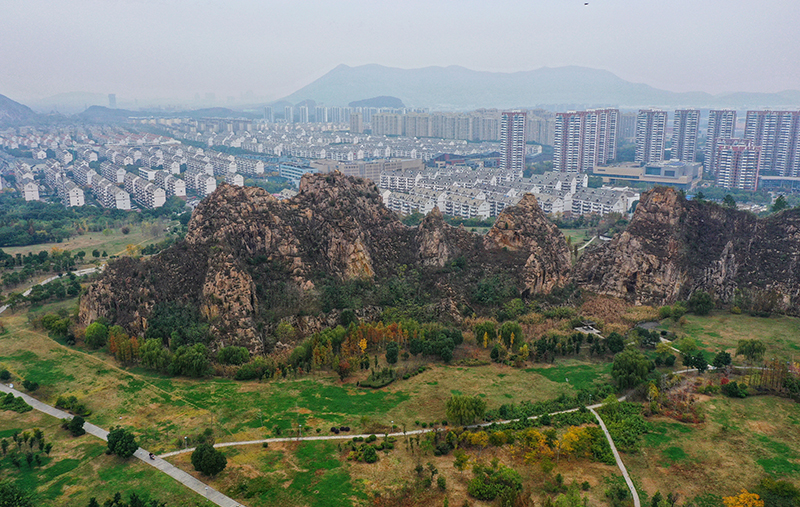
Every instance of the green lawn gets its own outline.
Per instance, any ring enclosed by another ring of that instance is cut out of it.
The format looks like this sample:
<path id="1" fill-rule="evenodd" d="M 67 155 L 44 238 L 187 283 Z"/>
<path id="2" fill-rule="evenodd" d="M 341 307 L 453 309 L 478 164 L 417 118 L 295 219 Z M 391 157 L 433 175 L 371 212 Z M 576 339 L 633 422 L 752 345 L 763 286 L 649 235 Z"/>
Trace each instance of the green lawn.
<path id="1" fill-rule="evenodd" d="M 158 499 L 172 506 L 208 506 L 212 505 L 168 476 L 134 458 L 126 460 L 105 454 L 106 443 L 87 434 L 80 437 L 73 437 L 66 431 L 60 428 L 60 421 L 36 411 L 21 414 L 5 411 L 0 413 L 0 437 L 10 439 L 14 430 L 32 432 L 32 428 L 41 428 L 47 441 L 54 445 L 49 457 L 44 454 L 42 465 L 29 467 L 23 457 L 21 466 L 18 470 L 11 462 L 11 450 L 17 447 L 12 442 L 7 455 L 0 458 L 0 479 L 12 480 L 22 489 L 33 493 L 36 505 L 80 507 L 87 505 L 91 497 L 97 497 L 101 504 L 119 491 L 126 499 L 132 491 L 141 496 Z M 23 444 L 23 453 L 30 448 Z"/>
<path id="2" fill-rule="evenodd" d="M 746 315 L 736 315 L 723 311 L 716 311 L 707 316 L 686 315 L 686 323 L 682 326 L 670 320 L 666 321 L 664 327 L 674 331 L 678 337 L 688 336 L 695 339 L 703 350 L 713 354 L 723 349 L 734 354 L 738 340 L 747 339 L 758 339 L 763 341 L 767 348 L 766 359 L 776 358 L 786 360 L 800 358 L 800 319 L 794 317 L 776 316 L 765 318 Z"/>
<path id="3" fill-rule="evenodd" d="M 800 420 L 800 405 L 787 399 L 768 396 L 754 396 L 743 399 L 733 399 L 717 395 L 700 404 L 707 417 L 704 424 L 685 424 L 661 417 L 651 419 L 652 431 L 645 435 L 641 451 L 634 455 L 622 456 L 629 471 L 637 477 L 651 496 L 657 489 L 663 492 L 676 491 L 686 500 L 709 493 L 728 497 L 738 493 L 741 488 L 752 489 L 763 476 L 769 475 L 776 479 L 786 479 L 800 486 L 800 434 L 796 431 Z"/>
<path id="4" fill-rule="evenodd" d="M 351 478 L 349 462 L 341 461 L 336 443 L 322 442 L 304 442 L 297 444 L 291 444 L 282 450 L 250 450 L 246 449 L 227 452 L 232 466 L 228 477 L 222 476 L 217 481 L 225 493 L 253 507 L 308 505 L 324 507 L 336 507 L 364 503 L 367 497 L 362 484 Z M 253 478 L 244 476 L 236 472 L 238 466 L 253 467 L 260 476 Z"/>
<path id="5" fill-rule="evenodd" d="M 223 378 L 193 379 L 171 378 L 138 368 L 123 370 L 107 352 L 83 350 L 57 343 L 40 331 L 31 329 L 24 313 L 5 319 L 9 332 L 0 337 L 0 367 L 9 369 L 16 378 L 33 380 L 41 385 L 35 396 L 53 405 L 59 395 L 74 395 L 85 403 L 92 412 L 88 419 L 101 427 L 122 424 L 135 428 L 144 446 L 158 453 L 172 450 L 181 444 L 184 436 L 196 435 L 207 428 L 212 428 L 218 441 L 248 440 L 273 436 L 276 426 L 283 434 L 296 432 L 299 425 L 326 434 L 331 426 L 351 426 L 354 431 L 388 427 L 392 421 L 399 427 L 413 428 L 415 421 L 440 421 L 445 419 L 445 403 L 453 393 L 484 396 L 490 409 L 505 403 L 551 399 L 606 378 L 611 364 L 561 359 L 553 366 L 539 365 L 527 370 L 494 364 L 477 367 L 466 367 L 437 365 L 407 380 L 399 380 L 381 390 L 356 388 L 356 376 L 343 385 L 334 375 L 326 373 L 280 381 L 261 382 L 255 381 L 241 382 Z M 42 313 L 67 306 L 68 301 L 44 306 L 36 311 Z"/>
<path id="6" fill-rule="evenodd" d="M 43 251 L 49 251 L 54 248 L 70 251 L 74 254 L 80 251 L 86 251 L 85 259 L 89 261 L 93 259 L 92 250 L 106 251 L 108 255 L 121 255 L 125 253 L 126 246 L 131 244 L 143 247 L 149 244 L 162 241 L 169 236 L 163 235 L 155 238 L 146 227 L 143 231 L 141 226 L 133 225 L 129 234 L 123 234 L 119 229 L 109 230 L 109 233 L 95 232 L 74 236 L 68 240 L 60 243 L 49 243 L 25 246 L 3 247 L 2 250 L 9 255 L 36 253 Z"/>

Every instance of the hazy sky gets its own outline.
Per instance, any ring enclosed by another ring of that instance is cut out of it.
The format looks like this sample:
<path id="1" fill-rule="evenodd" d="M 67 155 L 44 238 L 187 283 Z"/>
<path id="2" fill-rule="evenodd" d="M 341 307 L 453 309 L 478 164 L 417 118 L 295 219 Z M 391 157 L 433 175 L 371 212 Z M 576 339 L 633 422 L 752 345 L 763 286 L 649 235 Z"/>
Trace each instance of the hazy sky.
<path id="1" fill-rule="evenodd" d="M 276 99 L 295 91 L 342 63 L 353 66 L 372 63 L 405 68 L 458 65 L 477 70 L 511 72 L 549 66 L 579 65 L 608 70 L 625 79 L 673 91 L 706 91 L 712 93 L 735 91 L 771 92 L 800 88 L 800 2 L 793 0 L 588 0 L 499 0 L 348 0 L 326 1 L 280 0 L 0 0 L 0 93 L 22 101 L 72 91 L 115 93 L 121 98 L 173 97 L 182 100 L 213 92 L 220 101 L 231 95 L 239 99 L 249 90 L 258 98 Z"/>

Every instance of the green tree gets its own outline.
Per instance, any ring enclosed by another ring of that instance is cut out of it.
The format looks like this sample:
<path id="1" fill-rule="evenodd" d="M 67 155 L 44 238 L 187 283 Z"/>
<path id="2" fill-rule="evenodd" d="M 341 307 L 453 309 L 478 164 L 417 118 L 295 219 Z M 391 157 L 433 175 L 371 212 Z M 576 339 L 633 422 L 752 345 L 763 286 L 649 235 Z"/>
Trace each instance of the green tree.
<path id="1" fill-rule="evenodd" d="M 34 503 L 30 493 L 20 488 L 14 484 L 8 481 L 0 482 L 0 507 L 33 507 Z"/>
<path id="2" fill-rule="evenodd" d="M 176 375 L 183 375 L 191 377 L 202 377 L 210 374 L 210 363 L 207 356 L 208 351 L 204 344 L 198 343 L 192 346 L 180 346 L 176 351 L 169 369 L 171 374 Z"/>
<path id="3" fill-rule="evenodd" d="M 708 315 L 714 307 L 714 301 L 710 294 L 704 291 L 695 291 L 688 300 L 688 310 L 697 315 Z"/>
<path id="4" fill-rule="evenodd" d="M 499 331 L 500 336 L 503 342 L 509 350 L 517 350 L 524 340 L 524 334 L 520 325 L 515 321 L 507 321 L 502 324 Z M 513 338 L 513 344 L 512 341 L 512 336 Z"/>
<path id="5" fill-rule="evenodd" d="M 716 368 L 722 368 L 732 363 L 732 359 L 729 353 L 725 351 L 721 351 L 717 353 L 712 361 L 712 365 Z"/>
<path id="6" fill-rule="evenodd" d="M 469 455 L 461 449 L 456 449 L 454 452 L 454 466 L 459 472 L 463 472 L 468 467 L 469 461 Z"/>
<path id="7" fill-rule="evenodd" d="M 97 349 L 105 345 L 108 337 L 108 330 L 107 326 L 100 322 L 94 322 L 85 328 L 85 341 L 88 346 L 93 349 Z"/>
<path id="8" fill-rule="evenodd" d="M 482 419 L 486 410 L 486 401 L 478 396 L 456 395 L 452 395 L 446 404 L 446 416 L 448 420 L 460 425 L 471 424 L 477 419 Z"/>
<path id="9" fill-rule="evenodd" d="M 634 387 L 643 381 L 650 372 L 654 370 L 655 366 L 644 354 L 638 350 L 629 348 L 617 354 L 614 358 L 611 374 L 620 389 L 626 389 Z"/>
<path id="10" fill-rule="evenodd" d="M 763 358 L 766 351 L 766 346 L 761 340 L 755 339 L 749 340 L 739 340 L 737 346 L 736 355 L 743 355 L 749 362 L 755 362 Z"/>
<path id="11" fill-rule="evenodd" d="M 108 445 L 107 454 L 115 454 L 123 458 L 128 458 L 134 454 L 138 448 L 134 434 L 130 431 L 122 427 L 112 427 L 108 435 L 107 442 Z"/>
<path id="12" fill-rule="evenodd" d="M 398 359 L 399 351 L 399 346 L 396 342 L 392 341 L 387 344 L 385 354 L 386 360 L 388 364 L 393 364 L 397 363 Z"/>
<path id="13" fill-rule="evenodd" d="M 140 364 L 146 368 L 158 371 L 164 372 L 168 371 L 173 359 L 173 355 L 170 350 L 162 345 L 162 340 L 158 338 L 147 339 L 139 348 Z"/>
<path id="14" fill-rule="evenodd" d="M 789 204 L 788 203 L 783 195 L 779 195 L 771 207 L 771 212 L 775 213 L 783 210 L 789 208 Z"/>
<path id="15" fill-rule="evenodd" d="M 212 446 L 208 444 L 200 444 L 191 455 L 191 462 L 196 470 L 208 476 L 214 476 L 224 470 L 227 464 L 227 459 L 224 454 L 218 451 Z"/>
<path id="16" fill-rule="evenodd" d="M 725 207 L 729 208 L 736 209 L 737 205 L 737 204 L 734 198 L 731 194 L 726 194 L 722 201 L 722 205 Z"/>
<path id="17" fill-rule="evenodd" d="M 80 436 L 86 433 L 84 426 L 85 421 L 83 417 L 79 416 L 74 416 L 67 424 L 67 428 L 73 436 Z"/>
<path id="18" fill-rule="evenodd" d="M 611 332 L 606 339 L 606 346 L 612 353 L 616 354 L 622 351 L 625 347 L 624 338 L 622 335 L 616 332 Z"/>
<path id="19" fill-rule="evenodd" d="M 250 354 L 247 348 L 236 346 L 228 346 L 220 349 L 217 354 L 217 359 L 221 364 L 240 365 L 250 361 Z"/>

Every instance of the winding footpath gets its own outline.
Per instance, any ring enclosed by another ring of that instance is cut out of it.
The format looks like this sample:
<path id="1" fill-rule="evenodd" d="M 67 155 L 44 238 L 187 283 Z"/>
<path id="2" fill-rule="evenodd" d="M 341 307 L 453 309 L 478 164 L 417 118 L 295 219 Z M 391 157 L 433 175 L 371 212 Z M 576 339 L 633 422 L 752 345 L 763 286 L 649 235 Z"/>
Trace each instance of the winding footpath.
<path id="1" fill-rule="evenodd" d="M 243 505 L 228 497 L 182 470 L 167 462 L 164 458 L 192 452 L 196 449 L 192 447 L 162 454 L 150 460 L 148 450 L 140 448 L 133 454 L 136 458 L 168 475 L 188 488 L 203 496 L 220 507 L 244 507 Z M 368 438 L 370 434 L 345 434 L 339 435 L 283 437 L 244 441 L 216 443 L 215 448 L 252 445 L 268 443 L 286 442 L 340 440 L 350 440 L 356 437 Z M 641 507 L 639 495 L 604 422 L 596 410 L 603 405 L 599 403 L 586 407 L 597 420 L 609 444 L 618 467 L 622 474 L 634 500 L 634 507 Z M 0 391 L 20 397 L 34 409 L 59 419 L 71 419 L 73 415 L 46 404 L 5 384 L 0 384 Z M 83 425 L 86 432 L 107 442 L 108 431 L 88 422 Z M 387 436 L 398 437 L 423 434 L 442 430 L 435 428 L 388 433 Z M 466 426 L 470 428 L 486 427 L 496 424 L 507 424 L 515 420 L 504 420 Z M 577 411 L 579 407 L 550 413 L 549 416 Z M 679 373 L 697 372 L 691 368 L 674 372 Z M 617 400 L 624 401 L 628 395 L 624 395 Z M 532 416 L 527 419 L 536 419 L 542 416 Z"/>
<path id="2" fill-rule="evenodd" d="M 166 461 L 160 457 L 150 460 L 148 451 L 139 447 L 134 456 L 143 462 L 170 476 L 188 488 L 194 491 L 220 507 L 243 507 L 243 505 L 228 497 L 189 474 Z M 72 419 L 73 415 L 39 401 L 4 384 L 0 384 L 0 392 L 11 393 L 16 397 L 20 397 L 34 409 L 58 419 Z M 87 433 L 106 441 L 108 437 L 108 431 L 87 422 L 83 425 Z"/>
<path id="3" fill-rule="evenodd" d="M 197 479 L 193 476 L 169 463 L 164 458 L 195 451 L 195 447 L 162 454 L 153 459 L 149 458 L 149 452 L 141 447 L 133 454 L 136 458 L 168 475 L 188 488 L 203 496 L 220 507 L 244 507 L 244 506 Z M 350 440 L 355 437 L 367 438 L 371 434 L 285 437 L 245 441 L 220 443 L 214 444 L 215 448 L 250 445 L 278 442 L 338 440 Z M 34 409 L 58 419 L 72 419 L 72 415 L 40 401 L 5 384 L 0 384 L 0 392 L 11 393 L 16 397 L 20 397 Z M 607 429 L 604 423 L 596 411 L 603 404 L 595 404 L 587 407 L 598 421 L 607 439 L 619 468 L 622 473 L 634 499 L 634 507 L 641 507 L 639 497 Z M 84 428 L 88 433 L 107 442 L 108 431 L 86 421 Z M 390 433 L 387 436 L 399 437 L 439 431 L 439 429 L 433 428 Z M 470 428 L 486 427 L 496 424 L 507 424 L 515 420 L 505 420 L 466 426 Z M 549 414 L 549 416 L 577 411 L 579 407 Z M 621 396 L 618 401 L 624 401 L 628 396 Z M 536 419 L 542 416 L 532 416 L 527 419 Z"/>
<path id="4" fill-rule="evenodd" d="M 82 276 L 90 274 L 104 269 L 105 265 L 102 265 L 98 267 L 87 268 L 70 272 L 76 276 Z M 52 276 L 44 280 L 25 290 L 22 295 L 26 297 L 30 295 L 34 286 L 39 285 L 43 285 L 67 275 L 55 275 L 57 276 Z M 9 305 L 0 306 L 0 314 L 2 314 L 5 310 L 9 308 Z"/>

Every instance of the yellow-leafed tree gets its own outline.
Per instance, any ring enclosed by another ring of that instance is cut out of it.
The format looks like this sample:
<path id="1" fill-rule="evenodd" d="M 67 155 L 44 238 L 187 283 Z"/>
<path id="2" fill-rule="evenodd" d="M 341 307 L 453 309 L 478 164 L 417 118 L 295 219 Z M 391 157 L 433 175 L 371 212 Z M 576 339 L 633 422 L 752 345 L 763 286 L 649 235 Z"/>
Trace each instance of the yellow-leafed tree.
<path id="1" fill-rule="evenodd" d="M 764 501 L 760 499 L 759 495 L 754 493 L 749 493 L 746 489 L 742 489 L 741 493 L 737 496 L 723 497 L 723 500 L 725 507 L 764 507 Z"/>

